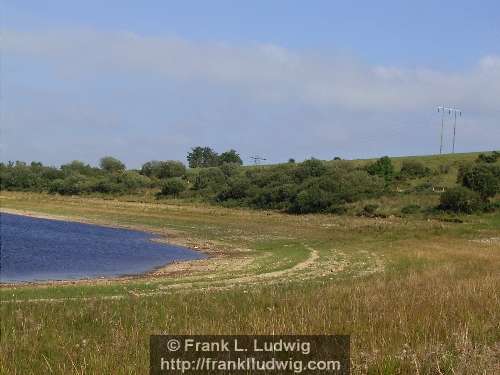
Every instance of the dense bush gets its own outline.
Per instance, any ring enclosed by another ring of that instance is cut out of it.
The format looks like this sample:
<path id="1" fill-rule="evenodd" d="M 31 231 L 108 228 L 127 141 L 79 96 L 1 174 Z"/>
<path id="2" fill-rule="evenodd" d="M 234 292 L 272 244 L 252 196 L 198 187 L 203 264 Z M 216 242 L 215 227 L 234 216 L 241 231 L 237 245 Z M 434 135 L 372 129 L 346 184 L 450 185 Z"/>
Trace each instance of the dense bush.
<path id="1" fill-rule="evenodd" d="M 479 163 L 472 165 L 465 165 L 460 168 L 458 176 L 458 182 L 462 185 L 478 193 L 484 201 L 485 200 L 496 195 L 500 190 L 500 166 L 484 163 Z"/>
<path id="2" fill-rule="evenodd" d="M 293 200 L 289 208 L 289 212 L 293 213 L 302 214 L 320 212 L 325 212 L 329 210 L 332 205 L 334 205 L 334 201 L 329 193 L 323 190 L 317 185 L 312 185 L 303 190 L 299 192 Z"/>
<path id="3" fill-rule="evenodd" d="M 248 191 L 251 185 L 249 180 L 244 176 L 236 176 L 229 179 L 227 183 L 220 191 L 217 196 L 217 201 L 237 200 L 241 200 L 245 199 L 248 195 Z"/>
<path id="4" fill-rule="evenodd" d="M 226 177 L 231 177 L 237 175 L 240 170 L 240 165 L 237 163 L 224 163 L 219 167 Z"/>
<path id="5" fill-rule="evenodd" d="M 469 214 L 479 210 L 483 208 L 483 203 L 479 194 L 467 188 L 462 186 L 458 186 L 450 189 L 441 194 L 440 201 L 440 208 L 443 210 L 452 211 L 458 213 L 465 213 Z"/>
<path id="6" fill-rule="evenodd" d="M 169 178 L 165 180 L 162 184 L 161 188 L 160 195 L 171 196 L 178 197 L 179 194 L 186 190 L 187 187 L 185 182 L 182 179 L 174 177 L 173 178 Z"/>
<path id="7" fill-rule="evenodd" d="M 387 181 L 389 181 L 393 178 L 394 174 L 394 167 L 390 158 L 386 156 L 384 156 L 372 164 L 368 165 L 366 169 L 370 175 L 376 175 L 382 177 Z"/>
<path id="8" fill-rule="evenodd" d="M 500 159 L 500 152 L 496 151 L 494 151 L 490 154 L 484 154 L 482 153 L 478 155 L 477 162 L 491 163 L 495 163 L 496 161 Z"/>
<path id="9" fill-rule="evenodd" d="M 144 164 L 141 169 L 141 174 L 148 177 L 152 177 L 160 179 L 163 179 L 175 177 L 183 177 L 186 173 L 186 167 L 182 162 L 169 160 L 170 161 L 150 161 Z"/>
<path id="10" fill-rule="evenodd" d="M 199 170 L 199 171 L 195 178 L 193 186 L 194 190 L 209 190 L 215 192 L 223 188 L 225 183 L 226 177 L 220 168 L 216 167 L 206 168 Z"/>
<path id="11" fill-rule="evenodd" d="M 323 162 L 317 159 L 312 158 L 305 161 L 297 166 L 295 170 L 295 175 L 299 181 L 303 181 L 311 177 L 319 177 L 325 173 L 327 169 Z"/>
<path id="12" fill-rule="evenodd" d="M 144 164 L 140 171 L 126 170 L 123 163 L 111 157 L 101 158 L 100 169 L 78 161 L 73 161 L 58 168 L 45 166 L 36 162 L 29 164 L 18 162 L 0 163 L 0 188 L 11 190 L 46 191 L 66 195 L 89 194 L 129 194 L 147 189 L 159 189 L 158 196 L 170 196 L 200 199 L 229 206 L 251 207 L 261 209 L 275 209 L 299 214 L 316 212 L 333 213 L 343 213 L 352 204 L 368 199 L 375 199 L 383 195 L 392 194 L 396 187 L 407 184 L 405 189 L 431 195 L 434 186 L 441 186 L 442 182 L 438 175 L 429 176 L 426 183 L 413 187 L 410 181 L 391 181 L 394 175 L 394 168 L 390 159 L 386 157 L 380 159 L 366 167 L 359 167 L 354 163 L 347 161 L 324 162 L 313 158 L 300 163 L 286 163 L 269 166 L 242 167 L 236 151 L 232 150 L 217 156 L 217 166 L 207 167 L 216 153 L 212 149 L 195 148 L 192 155 L 204 168 L 187 168 L 179 161 L 151 161 Z M 450 190 L 442 195 L 440 208 L 460 212 L 471 212 L 476 209 L 494 207 L 488 202 L 500 189 L 500 166 L 494 163 L 478 162 L 460 166 L 458 182 L 463 188 Z M 402 164 L 400 176 L 411 178 L 428 176 L 431 171 L 419 162 L 407 161 Z M 402 214 L 410 214 L 419 211 L 420 207 L 408 206 L 402 209 Z M 382 215 L 371 211 L 368 204 L 360 214 L 373 217 Z"/>
<path id="13" fill-rule="evenodd" d="M 130 192 L 137 191 L 135 190 L 151 187 L 152 183 L 150 179 L 146 176 L 144 176 L 139 173 L 135 171 L 126 171 L 117 175 L 115 178 L 116 183 L 121 186 L 120 190 Z"/>
<path id="14" fill-rule="evenodd" d="M 56 179 L 50 183 L 48 191 L 51 193 L 58 193 L 62 195 L 77 195 L 87 190 L 89 182 L 88 178 L 82 175 L 74 174 L 62 179 Z"/>

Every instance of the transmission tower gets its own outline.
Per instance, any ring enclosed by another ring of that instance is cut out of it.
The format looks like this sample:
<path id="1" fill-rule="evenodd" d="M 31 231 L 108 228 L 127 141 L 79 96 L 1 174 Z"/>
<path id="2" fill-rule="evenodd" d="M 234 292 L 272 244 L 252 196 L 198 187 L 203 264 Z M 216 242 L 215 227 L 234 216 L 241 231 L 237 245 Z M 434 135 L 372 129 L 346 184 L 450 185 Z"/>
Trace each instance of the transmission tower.
<path id="1" fill-rule="evenodd" d="M 253 160 L 254 164 L 257 165 L 261 163 L 261 161 L 265 161 L 268 160 L 262 157 L 257 155 L 255 155 L 253 156 L 248 157 Z"/>
<path id="2" fill-rule="evenodd" d="M 441 125 L 440 148 L 440 154 L 442 154 L 443 150 L 444 122 L 444 118 L 446 111 L 450 116 L 453 115 L 454 117 L 453 136 L 452 149 L 452 153 L 456 152 L 455 151 L 456 132 L 457 120 L 457 116 L 458 114 L 461 118 L 462 112 L 460 109 L 456 108 L 447 107 L 443 106 L 439 106 L 437 107 L 437 111 L 441 113 Z"/>

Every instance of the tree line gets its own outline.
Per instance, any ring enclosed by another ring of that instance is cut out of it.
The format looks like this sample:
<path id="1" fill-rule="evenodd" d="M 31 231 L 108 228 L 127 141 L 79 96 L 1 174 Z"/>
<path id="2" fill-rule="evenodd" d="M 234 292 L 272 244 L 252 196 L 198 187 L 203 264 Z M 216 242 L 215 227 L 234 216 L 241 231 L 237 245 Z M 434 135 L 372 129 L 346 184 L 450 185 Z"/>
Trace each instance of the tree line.
<path id="1" fill-rule="evenodd" d="M 420 180 L 448 172 L 444 170 L 432 170 L 421 162 L 408 160 L 397 171 L 390 157 L 384 157 L 366 165 L 357 166 L 352 162 L 340 160 L 340 158 L 327 162 L 312 158 L 298 164 L 291 158 L 288 163 L 265 166 L 244 167 L 240 156 L 234 149 L 219 154 L 209 147 L 195 147 L 187 155 L 188 166 L 181 162 L 172 160 L 160 161 L 155 160 L 144 163 L 140 169 L 130 171 L 121 160 L 109 156 L 101 158 L 98 166 L 94 167 L 77 160 L 57 167 L 46 166 L 38 162 L 27 163 L 19 162 L 0 163 L 0 189 L 5 190 L 42 191 L 64 195 L 95 194 L 135 194 L 154 189 L 158 198 L 167 197 L 186 199 L 199 199 L 213 203 L 232 207 L 236 206 L 278 210 L 299 214 L 320 212 L 325 213 L 344 213 L 348 204 L 395 193 L 395 187 L 413 180 Z M 457 185 L 441 194 L 439 210 L 469 213 L 492 208 L 491 198 L 500 192 L 500 167 L 497 162 L 500 153 L 481 154 L 475 162 L 461 165 L 459 169 Z M 429 186 L 424 183 L 411 187 L 416 193 L 428 190 Z M 375 215 L 376 208 L 367 206 L 362 213 L 368 216 Z M 406 207 L 409 214 L 416 208 Z"/>

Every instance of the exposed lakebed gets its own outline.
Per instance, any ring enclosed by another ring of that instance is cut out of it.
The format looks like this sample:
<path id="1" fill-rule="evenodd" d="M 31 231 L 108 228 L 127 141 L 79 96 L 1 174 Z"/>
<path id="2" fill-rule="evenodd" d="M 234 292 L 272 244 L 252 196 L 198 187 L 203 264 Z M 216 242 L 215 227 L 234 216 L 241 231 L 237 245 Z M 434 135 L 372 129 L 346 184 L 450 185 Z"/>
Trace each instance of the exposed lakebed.
<path id="1" fill-rule="evenodd" d="M 145 232 L 72 222 L 38 218 L 2 213 L 0 217 L 1 229 L 0 282 L 22 282 L 81 279 L 141 274 L 163 265 L 176 261 L 199 259 L 206 256 L 191 249 L 151 241 L 155 236 Z"/>

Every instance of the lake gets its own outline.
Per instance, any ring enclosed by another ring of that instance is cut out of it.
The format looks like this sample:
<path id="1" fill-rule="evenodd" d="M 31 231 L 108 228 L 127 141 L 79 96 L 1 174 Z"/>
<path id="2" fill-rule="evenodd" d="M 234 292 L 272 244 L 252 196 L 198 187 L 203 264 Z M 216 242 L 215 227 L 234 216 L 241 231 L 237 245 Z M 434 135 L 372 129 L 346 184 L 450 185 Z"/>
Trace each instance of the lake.
<path id="1" fill-rule="evenodd" d="M 1 213 L 0 218 L 1 230 L 0 281 L 6 282 L 38 281 L 80 279 L 140 274 L 171 262 L 204 258 L 205 255 L 190 249 L 153 242 L 154 235 L 145 232 L 64 221 L 34 218 L 25 216 Z"/>

